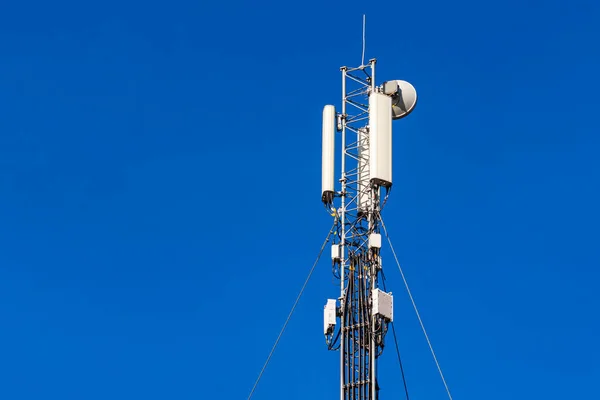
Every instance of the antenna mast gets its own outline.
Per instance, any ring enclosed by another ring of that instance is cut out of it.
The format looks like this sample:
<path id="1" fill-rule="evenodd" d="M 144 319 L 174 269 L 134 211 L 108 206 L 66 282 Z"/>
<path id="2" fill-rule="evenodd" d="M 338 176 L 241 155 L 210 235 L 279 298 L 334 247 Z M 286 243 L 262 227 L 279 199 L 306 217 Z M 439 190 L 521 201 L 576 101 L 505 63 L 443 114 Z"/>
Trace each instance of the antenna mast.
<path id="1" fill-rule="evenodd" d="M 363 22 L 362 41 L 362 50 L 361 65 L 364 65 L 365 52 L 366 48 L 366 15 L 363 15 Z"/>
<path id="2" fill-rule="evenodd" d="M 323 111 L 322 200 L 338 225 L 332 248 L 332 270 L 335 277 L 340 280 L 340 298 L 328 300 L 324 311 L 324 331 L 328 348 L 340 351 L 340 400 L 377 400 L 379 389 L 377 378 L 377 359 L 382 354 L 388 325 L 393 319 L 393 296 L 379 289 L 382 266 L 381 253 L 380 215 L 392 185 L 392 120 L 399 119 L 409 114 L 417 103 L 416 91 L 409 82 L 395 80 L 376 85 L 375 74 L 376 60 L 372 59 L 354 68 L 342 67 L 342 95 L 341 112 L 336 113 L 334 105 L 326 105 Z M 334 176 L 336 131 L 341 135 L 341 176 L 339 180 L 339 190 L 335 190 Z M 364 28 L 363 24 L 363 58 L 364 54 Z"/>

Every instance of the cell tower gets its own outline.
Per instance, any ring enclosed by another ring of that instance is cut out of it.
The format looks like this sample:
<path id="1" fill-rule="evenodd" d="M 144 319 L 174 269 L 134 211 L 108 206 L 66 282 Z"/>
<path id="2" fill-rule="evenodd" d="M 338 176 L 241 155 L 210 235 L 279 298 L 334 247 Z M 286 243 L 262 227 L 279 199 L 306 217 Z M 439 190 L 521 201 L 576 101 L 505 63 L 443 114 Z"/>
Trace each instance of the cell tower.
<path id="1" fill-rule="evenodd" d="M 333 275 L 340 280 L 341 291 L 339 299 L 328 299 L 324 311 L 324 331 L 328 348 L 340 351 L 340 400 L 378 400 L 377 359 L 382 353 L 388 325 L 393 319 L 393 295 L 378 288 L 382 270 L 381 247 L 381 211 L 387 200 L 392 184 L 392 121 L 406 116 L 414 109 L 417 99 L 416 91 L 410 83 L 400 80 L 390 80 L 377 85 L 375 79 L 376 60 L 372 59 L 367 63 L 355 68 L 342 67 L 342 95 L 341 112 L 336 112 L 334 105 L 325 106 L 323 112 L 322 151 L 322 201 L 338 223 L 331 248 Z M 336 131 L 341 135 L 341 175 L 338 191 L 334 180 Z"/>

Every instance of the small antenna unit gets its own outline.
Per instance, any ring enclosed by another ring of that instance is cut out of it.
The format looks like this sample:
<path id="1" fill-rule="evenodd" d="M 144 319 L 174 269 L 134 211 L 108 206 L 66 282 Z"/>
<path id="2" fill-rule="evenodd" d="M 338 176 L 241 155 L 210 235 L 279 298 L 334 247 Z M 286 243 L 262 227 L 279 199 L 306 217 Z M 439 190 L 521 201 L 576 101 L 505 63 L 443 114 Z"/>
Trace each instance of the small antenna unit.
<path id="1" fill-rule="evenodd" d="M 392 120 L 400 119 L 410 114 L 415 107 L 417 102 L 417 94 L 413 85 L 406 81 L 402 80 L 392 80 L 384 83 L 383 86 L 383 92 L 392 98 Z"/>

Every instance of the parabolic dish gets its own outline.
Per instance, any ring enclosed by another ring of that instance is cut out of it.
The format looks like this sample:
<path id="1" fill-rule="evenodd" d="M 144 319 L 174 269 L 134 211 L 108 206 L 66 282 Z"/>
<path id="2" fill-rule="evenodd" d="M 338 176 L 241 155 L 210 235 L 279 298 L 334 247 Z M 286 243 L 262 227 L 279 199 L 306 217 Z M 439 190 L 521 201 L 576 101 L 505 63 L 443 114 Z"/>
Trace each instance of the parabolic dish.
<path id="1" fill-rule="evenodd" d="M 396 86 L 392 82 L 397 84 L 397 91 L 393 94 L 389 93 L 392 97 L 392 119 L 396 120 L 404 117 L 411 113 L 416 105 L 417 101 L 417 94 L 415 88 L 408 82 L 403 80 L 388 81 L 385 84 L 387 88 L 394 87 Z"/>

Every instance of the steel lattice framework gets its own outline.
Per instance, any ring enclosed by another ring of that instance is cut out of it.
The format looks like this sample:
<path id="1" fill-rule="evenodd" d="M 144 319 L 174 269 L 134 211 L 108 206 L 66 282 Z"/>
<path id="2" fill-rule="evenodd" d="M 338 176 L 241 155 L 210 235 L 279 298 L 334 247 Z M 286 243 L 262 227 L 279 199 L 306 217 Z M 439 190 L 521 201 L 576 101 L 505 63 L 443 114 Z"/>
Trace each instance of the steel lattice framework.
<path id="1" fill-rule="evenodd" d="M 377 90 L 375 83 L 375 71 L 376 59 L 371 59 L 368 64 L 354 68 L 342 67 L 342 110 L 337 116 L 338 130 L 341 130 L 342 149 L 341 170 L 341 191 L 336 194 L 334 202 L 340 205 L 332 210 L 339 222 L 338 233 L 334 241 L 340 248 L 340 258 L 333 263 L 333 274 L 340 280 L 341 292 L 337 314 L 340 320 L 338 331 L 327 335 L 328 347 L 333 350 L 339 349 L 341 358 L 341 400 L 374 400 L 378 398 L 378 387 L 376 375 L 377 357 L 382 353 L 388 322 L 372 312 L 372 293 L 378 286 L 381 268 L 379 249 L 368 246 L 371 233 L 380 233 L 380 211 L 385 201 L 381 196 L 381 188 L 369 180 L 369 94 Z"/>

